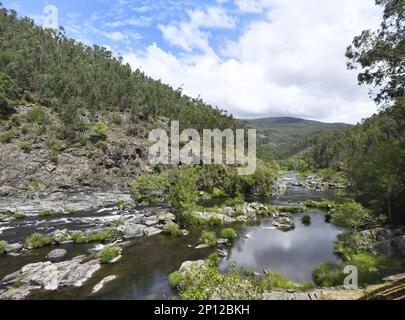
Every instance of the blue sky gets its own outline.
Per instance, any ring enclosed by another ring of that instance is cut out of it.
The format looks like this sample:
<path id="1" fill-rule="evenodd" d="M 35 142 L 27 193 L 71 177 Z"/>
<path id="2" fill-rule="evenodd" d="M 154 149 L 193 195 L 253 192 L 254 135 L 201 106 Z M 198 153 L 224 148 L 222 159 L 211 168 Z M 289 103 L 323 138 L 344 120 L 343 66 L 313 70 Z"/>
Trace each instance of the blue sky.
<path id="1" fill-rule="evenodd" d="M 182 87 L 185 93 L 195 97 L 200 96 L 208 102 L 233 112 L 237 117 L 252 118 L 274 116 L 292 116 L 329 122 L 345 122 L 354 123 L 374 113 L 377 109 L 368 96 L 368 88 L 358 87 L 355 72 L 346 70 L 345 49 L 362 30 L 377 27 L 381 18 L 381 10 L 374 5 L 374 0 L 217 0 L 192 1 L 159 0 L 155 1 L 133 0 L 95 0 L 91 1 L 75 0 L 66 1 L 60 0 L 0 0 L 5 7 L 16 9 L 20 16 L 30 16 L 39 24 L 49 23 L 53 8 L 57 9 L 57 24 L 63 25 L 69 36 L 85 43 L 102 45 L 119 55 L 134 68 L 140 68 L 149 75 L 177 87 Z"/>
<path id="2" fill-rule="evenodd" d="M 189 11 L 203 10 L 208 7 L 214 7 L 218 5 L 218 0 L 195 1 L 183 0 L 182 1 L 170 0 L 145 1 L 141 0 L 120 0 L 116 1 L 102 0 L 94 0 L 90 1 L 74 0 L 67 1 L 61 0 L 35 0 L 31 1 L 17 0 L 9 1 L 3 0 L 3 5 L 8 8 L 16 9 L 20 16 L 31 16 L 38 24 L 43 24 L 45 14 L 44 10 L 48 6 L 55 6 L 58 11 L 58 24 L 63 26 L 69 35 L 88 44 L 98 44 L 103 45 L 112 50 L 116 54 L 121 54 L 134 50 L 139 50 L 155 43 L 161 48 L 178 55 L 182 51 L 180 47 L 172 46 L 164 40 L 163 35 L 158 27 L 175 21 L 187 20 Z M 245 26 L 254 18 L 251 13 L 239 14 L 236 3 L 226 1 L 221 4 L 225 11 L 236 14 L 234 28 L 212 28 L 215 34 L 211 39 L 211 45 L 218 50 L 225 39 L 236 39 Z M 199 48 L 194 48 L 196 52 L 200 52 Z"/>

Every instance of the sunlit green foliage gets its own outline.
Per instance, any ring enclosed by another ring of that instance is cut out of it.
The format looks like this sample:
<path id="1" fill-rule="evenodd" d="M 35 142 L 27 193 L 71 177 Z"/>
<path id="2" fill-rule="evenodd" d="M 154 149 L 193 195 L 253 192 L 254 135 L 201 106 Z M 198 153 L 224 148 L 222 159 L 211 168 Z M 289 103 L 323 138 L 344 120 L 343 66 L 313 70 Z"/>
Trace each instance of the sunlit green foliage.
<path id="1" fill-rule="evenodd" d="M 169 283 L 172 288 L 178 288 L 180 284 L 183 279 L 183 275 L 179 272 L 174 272 L 170 274 L 168 278 Z"/>
<path id="2" fill-rule="evenodd" d="M 121 252 L 121 248 L 117 246 L 111 246 L 104 248 L 100 251 L 99 256 L 100 262 L 105 264 L 111 262 L 111 261 L 119 256 Z"/>
<path id="3" fill-rule="evenodd" d="M 169 223 L 164 226 L 163 231 L 164 234 L 173 236 L 178 237 L 183 235 L 183 232 L 177 225 L 173 223 Z"/>
<path id="4" fill-rule="evenodd" d="M 217 239 L 215 233 L 211 231 L 203 231 L 200 239 L 199 240 L 200 243 L 203 244 L 204 244 L 210 247 L 214 247 L 216 245 L 217 241 Z"/>
<path id="5" fill-rule="evenodd" d="M 34 234 L 26 238 L 25 242 L 26 244 L 27 245 L 33 248 L 39 248 L 50 245 L 53 243 L 53 238 L 50 236 L 46 236 L 38 233 L 34 233 Z"/>
<path id="6" fill-rule="evenodd" d="M 230 228 L 226 228 L 221 231 L 221 237 L 227 239 L 234 239 L 236 236 L 236 231 L 234 229 Z"/>

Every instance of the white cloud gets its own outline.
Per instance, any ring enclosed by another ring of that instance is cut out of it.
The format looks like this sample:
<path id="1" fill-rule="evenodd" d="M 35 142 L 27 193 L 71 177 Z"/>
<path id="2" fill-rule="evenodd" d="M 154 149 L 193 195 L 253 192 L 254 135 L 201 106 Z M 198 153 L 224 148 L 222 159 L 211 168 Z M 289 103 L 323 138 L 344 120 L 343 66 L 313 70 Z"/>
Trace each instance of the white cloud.
<path id="1" fill-rule="evenodd" d="M 264 1 L 256 0 L 236 0 L 235 3 L 239 9 L 240 11 L 250 13 L 259 13 L 263 11 L 265 6 L 265 5 Z"/>
<path id="2" fill-rule="evenodd" d="M 133 19 L 122 20 L 118 20 L 113 22 L 109 22 L 105 23 L 105 26 L 115 28 L 125 26 L 145 27 L 151 26 L 153 18 L 145 16 L 140 16 L 140 17 Z"/>
<path id="3" fill-rule="evenodd" d="M 147 74 L 160 79 L 176 87 L 183 86 L 185 93 L 194 96 L 200 96 L 208 102 L 230 110 L 238 116 L 295 116 L 332 122 L 341 121 L 353 123 L 374 113 L 377 108 L 368 97 L 367 88 L 357 87 L 356 73 L 346 70 L 345 48 L 350 44 L 354 36 L 360 33 L 363 29 L 376 28 L 381 18 L 381 13 L 372 0 L 342 0 L 338 1 L 312 0 L 264 0 L 259 4 L 265 10 L 266 16 L 247 25 L 238 39 L 225 42 L 222 47 L 216 50 L 210 45 L 210 34 L 203 28 L 220 27 L 232 27 L 236 21 L 226 23 L 228 14 L 223 12 L 218 16 L 207 11 L 189 12 L 190 20 L 159 27 L 165 38 L 170 44 L 181 47 L 186 53 L 174 55 L 154 45 L 149 46 L 145 51 L 129 53 L 123 57 L 134 67 L 141 67 Z M 203 54 L 193 54 L 195 48 L 203 50 Z"/>
<path id="4" fill-rule="evenodd" d="M 109 39 L 115 41 L 122 41 L 127 40 L 128 36 L 122 33 L 117 31 L 118 32 L 103 32 L 103 35 Z"/>
<path id="5" fill-rule="evenodd" d="M 210 34 L 202 29 L 219 28 L 227 29 L 235 27 L 236 19 L 233 17 L 228 15 L 225 10 L 219 7 L 210 7 L 205 10 L 188 10 L 188 20 L 177 22 L 173 22 L 167 25 L 160 24 L 158 27 L 163 34 L 164 39 L 172 45 L 178 46 L 187 51 L 191 51 L 194 49 L 200 49 L 204 51 L 210 51 L 209 40 Z"/>

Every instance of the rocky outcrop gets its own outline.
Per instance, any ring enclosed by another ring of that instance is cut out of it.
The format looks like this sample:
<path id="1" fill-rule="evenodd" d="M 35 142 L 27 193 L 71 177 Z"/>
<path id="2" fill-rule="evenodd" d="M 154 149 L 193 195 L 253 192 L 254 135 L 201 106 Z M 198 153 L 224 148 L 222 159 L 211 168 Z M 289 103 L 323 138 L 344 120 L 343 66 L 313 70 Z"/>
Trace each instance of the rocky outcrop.
<path id="1" fill-rule="evenodd" d="M 23 249 L 23 244 L 17 243 L 11 244 L 7 243 L 5 246 L 5 252 L 8 254 L 15 254 L 19 252 Z"/>
<path id="2" fill-rule="evenodd" d="M 65 191 L 57 191 L 47 194 L 42 198 L 36 199 L 24 198 L 14 198 L 0 197 L 0 212 L 13 212 L 18 211 L 28 215 L 33 215 L 37 214 L 43 210 L 51 210 L 56 212 L 60 212 L 67 208 L 71 209 L 74 211 L 86 211 L 92 209 L 112 206 L 116 204 L 117 200 L 121 199 L 128 202 L 132 201 L 131 194 L 111 191 L 109 192 L 95 192 L 84 188 L 80 188 L 73 192 Z"/>
<path id="3" fill-rule="evenodd" d="M 222 220 L 224 224 L 231 224 L 235 222 L 245 222 L 256 221 L 259 217 L 267 212 L 267 207 L 262 204 L 254 202 L 255 203 L 245 203 L 241 206 L 231 207 L 225 207 L 221 208 L 216 212 L 193 212 L 194 215 L 206 221 L 212 218 L 218 218 Z"/>
<path id="4" fill-rule="evenodd" d="M 50 261 L 55 262 L 63 260 L 64 257 L 66 256 L 67 252 L 65 249 L 56 249 L 48 253 L 47 258 Z"/>
<path id="5" fill-rule="evenodd" d="M 139 219 L 138 218 L 134 218 L 126 221 L 121 225 L 117 227 L 117 232 L 125 239 L 131 239 L 141 237 L 145 236 L 144 235 L 145 229 L 148 228 L 144 225 L 138 223 Z"/>
<path id="6" fill-rule="evenodd" d="M 281 214 L 279 214 L 273 221 L 273 226 L 279 230 L 284 231 L 289 231 L 294 229 L 295 228 L 295 224 L 294 220 L 289 214 L 283 213 Z"/>
<path id="7" fill-rule="evenodd" d="M 26 265 L 18 271 L 7 276 L 0 282 L 2 286 L 9 286 L 0 292 L 0 299 L 21 299 L 25 298 L 33 291 L 41 288 L 47 290 L 55 290 L 61 287 L 72 286 L 81 287 L 101 266 L 98 259 L 90 259 L 85 256 L 78 256 L 69 261 L 54 263 L 49 261 L 30 264 Z"/>
<path id="8" fill-rule="evenodd" d="M 374 228 L 375 229 L 365 230 L 351 235 L 349 242 L 349 245 L 352 246 L 357 250 L 361 250 L 368 251 L 377 255 L 391 255 L 396 252 L 400 253 L 405 254 L 405 239 L 404 230 L 400 229 Z"/>
<path id="9" fill-rule="evenodd" d="M 181 266 L 178 271 L 184 275 L 191 270 L 200 270 L 205 268 L 206 264 L 207 263 L 203 260 L 199 260 L 195 261 L 185 261 Z"/>

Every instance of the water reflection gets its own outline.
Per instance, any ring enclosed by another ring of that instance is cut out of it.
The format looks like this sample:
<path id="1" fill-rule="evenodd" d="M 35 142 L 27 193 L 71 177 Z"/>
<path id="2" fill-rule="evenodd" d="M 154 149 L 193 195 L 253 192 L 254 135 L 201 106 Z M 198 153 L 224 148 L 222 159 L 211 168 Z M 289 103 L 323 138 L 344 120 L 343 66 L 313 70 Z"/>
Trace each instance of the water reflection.
<path id="1" fill-rule="evenodd" d="M 296 227 L 294 230 L 285 233 L 277 230 L 271 229 L 271 219 L 263 220 L 260 227 L 244 227 L 239 231 L 250 235 L 251 239 L 241 238 L 237 239 L 229 257 L 220 264 L 220 270 L 226 270 L 234 261 L 240 266 L 258 272 L 262 272 L 265 268 L 280 273 L 294 281 L 300 283 L 312 281 L 312 272 L 315 266 L 323 261 L 335 262 L 339 259 L 333 254 L 333 242 L 340 231 L 332 225 L 324 222 L 324 213 L 318 210 L 311 210 L 308 212 L 311 216 L 312 223 L 308 226 L 303 225 L 300 220 L 300 215 L 295 215 Z"/>

